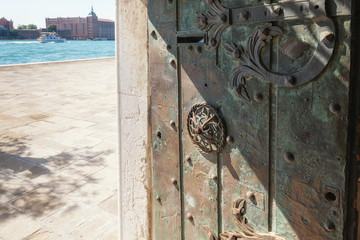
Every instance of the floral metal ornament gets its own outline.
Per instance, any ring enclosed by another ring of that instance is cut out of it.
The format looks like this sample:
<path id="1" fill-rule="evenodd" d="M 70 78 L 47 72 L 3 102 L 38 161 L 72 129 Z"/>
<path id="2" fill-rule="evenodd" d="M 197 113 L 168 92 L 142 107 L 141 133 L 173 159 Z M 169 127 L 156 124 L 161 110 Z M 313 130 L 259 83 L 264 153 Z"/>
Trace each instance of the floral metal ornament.
<path id="1" fill-rule="evenodd" d="M 245 215 L 246 213 L 246 200 L 243 198 L 239 198 L 233 202 L 233 208 L 232 215 L 235 223 L 241 231 L 231 231 L 219 234 L 222 240 L 235 240 L 242 239 L 247 240 L 251 239 L 258 240 L 285 240 L 282 238 L 277 236 L 266 234 L 262 234 L 255 231 L 253 227 L 249 224 L 247 219 Z M 215 234 L 208 226 L 204 226 L 204 228 L 208 234 L 209 240 L 219 240 Z"/>
<path id="2" fill-rule="evenodd" d="M 261 50 L 265 45 L 265 40 L 269 40 L 283 33 L 280 27 L 269 25 L 256 29 L 251 37 L 249 37 L 247 48 L 246 51 L 242 46 L 238 46 L 233 43 L 223 43 L 224 48 L 234 59 L 240 63 L 239 67 L 235 68 L 231 77 L 231 86 L 239 96 L 248 101 L 250 101 L 249 95 L 245 86 L 246 84 L 246 78 L 249 76 L 255 76 L 266 81 L 271 82 L 280 82 L 287 81 L 291 84 L 291 77 L 275 74 L 266 69 L 261 62 L 260 57 Z"/>
<path id="3" fill-rule="evenodd" d="M 225 125 L 223 120 L 219 113 L 211 106 L 204 102 L 193 105 L 191 109 L 188 116 L 187 121 L 187 126 L 189 135 L 192 141 L 201 152 L 208 154 L 215 154 L 221 151 L 225 144 Z"/>
<path id="4" fill-rule="evenodd" d="M 200 14 L 196 19 L 194 23 L 198 28 L 207 33 L 207 45 L 205 49 L 209 51 L 213 50 L 217 48 L 220 42 L 222 34 L 226 28 L 230 26 L 229 21 L 229 9 L 224 8 L 218 0 L 204 0 L 210 6 L 210 11 Z"/>

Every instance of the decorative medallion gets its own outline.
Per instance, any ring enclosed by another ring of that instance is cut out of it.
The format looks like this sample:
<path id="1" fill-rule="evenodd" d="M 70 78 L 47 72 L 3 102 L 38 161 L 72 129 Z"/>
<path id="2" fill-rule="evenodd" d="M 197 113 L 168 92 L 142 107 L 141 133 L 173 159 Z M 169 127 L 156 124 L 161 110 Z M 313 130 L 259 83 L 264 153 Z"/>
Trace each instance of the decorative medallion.
<path id="1" fill-rule="evenodd" d="M 268 234 L 262 234 L 255 231 L 253 227 L 249 224 L 247 219 L 245 215 L 246 213 L 246 200 L 243 198 L 239 198 L 233 202 L 233 208 L 232 212 L 233 218 L 235 223 L 242 232 L 236 231 L 234 232 L 232 231 L 221 233 L 220 236 L 222 240 L 254 239 L 259 240 L 284 240 L 283 238 Z M 209 240 L 216 240 L 218 239 L 215 233 L 208 226 L 204 226 L 204 228 L 208 234 Z"/>
<path id="2" fill-rule="evenodd" d="M 208 154 L 216 154 L 221 151 L 225 144 L 225 125 L 223 120 L 220 114 L 211 106 L 204 102 L 193 105 L 191 109 L 188 116 L 187 123 L 188 132 L 190 137 L 192 141 L 201 152 Z"/>

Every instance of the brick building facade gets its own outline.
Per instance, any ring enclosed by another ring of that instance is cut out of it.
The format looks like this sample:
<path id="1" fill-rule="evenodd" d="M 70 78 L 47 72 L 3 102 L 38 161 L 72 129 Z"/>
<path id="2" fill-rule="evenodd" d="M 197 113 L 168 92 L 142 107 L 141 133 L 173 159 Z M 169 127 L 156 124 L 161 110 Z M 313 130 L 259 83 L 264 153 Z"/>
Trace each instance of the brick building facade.
<path id="1" fill-rule="evenodd" d="M 0 26 L 2 26 L 8 30 L 9 30 L 9 31 L 14 29 L 13 25 L 13 21 L 12 20 L 8 21 L 6 18 L 2 17 L 0 20 Z"/>
<path id="2" fill-rule="evenodd" d="M 102 19 L 98 18 L 92 7 L 92 9 L 88 16 L 84 18 L 82 17 L 69 17 L 65 18 L 61 17 L 55 18 L 46 18 L 46 27 L 52 24 L 56 25 L 58 30 L 71 30 L 71 38 L 74 39 L 100 39 L 98 38 L 115 39 L 115 32 L 114 21 L 106 19 Z"/>

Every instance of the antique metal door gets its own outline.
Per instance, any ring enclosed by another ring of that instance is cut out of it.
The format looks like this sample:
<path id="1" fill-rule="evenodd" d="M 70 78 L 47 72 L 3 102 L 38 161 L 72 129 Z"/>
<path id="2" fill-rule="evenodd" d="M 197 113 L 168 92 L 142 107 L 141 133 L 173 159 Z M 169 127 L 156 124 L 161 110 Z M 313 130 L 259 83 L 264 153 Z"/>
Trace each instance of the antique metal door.
<path id="1" fill-rule="evenodd" d="M 148 0 L 149 28 L 149 45 L 153 179 L 153 219 L 155 239 L 313 239 L 344 239 L 346 234 L 347 182 L 349 154 L 349 117 L 351 38 L 351 0 Z"/>

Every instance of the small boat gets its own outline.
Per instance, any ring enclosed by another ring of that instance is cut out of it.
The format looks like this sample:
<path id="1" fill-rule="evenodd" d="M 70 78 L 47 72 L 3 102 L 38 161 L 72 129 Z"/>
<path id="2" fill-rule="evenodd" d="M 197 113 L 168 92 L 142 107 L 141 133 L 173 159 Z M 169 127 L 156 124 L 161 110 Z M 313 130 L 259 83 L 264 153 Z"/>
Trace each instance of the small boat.
<path id="1" fill-rule="evenodd" d="M 59 43 L 64 42 L 67 40 L 65 39 L 64 39 L 59 36 L 55 33 L 43 32 L 37 40 L 40 43 L 47 43 L 52 42 Z"/>

